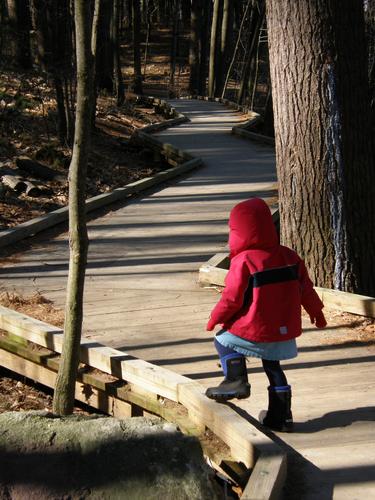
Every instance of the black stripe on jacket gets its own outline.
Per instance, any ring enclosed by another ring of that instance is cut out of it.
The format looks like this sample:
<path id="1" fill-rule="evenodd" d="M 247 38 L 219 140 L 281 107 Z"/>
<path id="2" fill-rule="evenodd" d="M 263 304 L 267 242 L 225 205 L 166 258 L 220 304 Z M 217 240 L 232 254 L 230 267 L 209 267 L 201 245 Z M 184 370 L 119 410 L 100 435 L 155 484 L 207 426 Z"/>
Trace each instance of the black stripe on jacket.
<path id="1" fill-rule="evenodd" d="M 289 281 L 298 280 L 298 264 L 279 268 L 275 268 L 257 272 L 253 274 L 253 287 L 255 288 L 270 284 L 280 283 Z"/>
<path id="2" fill-rule="evenodd" d="M 298 264 L 279 268 L 275 268 L 257 272 L 250 276 L 248 284 L 244 295 L 243 306 L 247 306 L 252 302 L 253 298 L 253 288 L 258 288 L 265 285 L 285 282 L 298 280 Z"/>

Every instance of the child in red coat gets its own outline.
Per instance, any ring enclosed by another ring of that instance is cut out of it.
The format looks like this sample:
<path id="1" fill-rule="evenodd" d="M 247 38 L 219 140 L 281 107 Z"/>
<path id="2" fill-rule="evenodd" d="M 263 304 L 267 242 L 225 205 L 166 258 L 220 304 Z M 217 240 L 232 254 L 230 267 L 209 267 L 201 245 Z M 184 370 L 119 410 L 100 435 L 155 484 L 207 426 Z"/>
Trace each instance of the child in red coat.
<path id="1" fill-rule="evenodd" d="M 250 386 L 248 382 L 245 357 L 250 356 L 261 358 L 264 370 L 269 380 L 269 406 L 263 424 L 275 430 L 288 431 L 292 429 L 291 390 L 279 361 L 297 356 L 296 337 L 302 334 L 301 321 L 301 304 L 308 313 L 312 322 L 318 328 L 325 328 L 326 322 L 322 311 L 323 305 L 315 291 L 303 261 L 293 250 L 279 244 L 279 240 L 269 208 L 263 200 L 255 198 L 240 203 L 234 207 L 230 214 L 229 225 L 230 268 L 226 278 L 225 288 L 219 301 L 212 311 L 207 327 L 207 331 L 212 331 L 217 324 L 222 325 L 222 329 L 216 334 L 214 342 L 220 357 L 225 379 L 219 386 L 207 389 L 206 394 L 209 398 L 219 401 L 225 401 L 235 398 L 245 398 L 250 396 Z"/>

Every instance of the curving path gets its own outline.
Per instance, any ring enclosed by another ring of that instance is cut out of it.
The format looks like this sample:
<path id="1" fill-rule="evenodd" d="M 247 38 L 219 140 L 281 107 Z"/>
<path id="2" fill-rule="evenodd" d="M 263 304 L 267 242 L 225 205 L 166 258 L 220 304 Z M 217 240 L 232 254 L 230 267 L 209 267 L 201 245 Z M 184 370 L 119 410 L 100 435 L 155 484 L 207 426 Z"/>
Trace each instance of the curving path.
<path id="1" fill-rule="evenodd" d="M 251 196 L 259 196 L 276 202 L 274 153 L 270 147 L 251 143 L 230 135 L 231 127 L 243 118 L 219 104 L 202 101 L 178 100 L 171 103 L 189 117 L 190 122 L 158 134 L 162 139 L 203 158 L 205 166 L 187 177 L 164 186 L 90 222 L 89 227 L 90 246 L 85 295 L 85 336 L 199 380 L 207 386 L 220 381 L 220 374 L 210 335 L 203 331 L 210 310 L 217 299 L 217 291 L 200 288 L 197 283 L 198 267 L 217 252 L 225 250 L 228 212 L 234 204 Z M 349 347 L 345 342 L 346 332 L 339 328 L 332 328 L 323 333 L 306 327 L 306 331 L 300 342 L 300 357 L 285 364 L 288 377 L 294 388 L 294 414 L 297 424 L 295 434 L 274 436 L 276 440 L 290 450 L 290 478 L 287 485 L 286 499 L 338 499 L 375 498 L 375 449 L 374 346 L 355 344 Z M 32 249 L 17 256 L 15 261 L 0 269 L 0 287 L 28 294 L 37 291 L 51 299 L 60 307 L 64 305 L 68 258 L 67 234 L 63 234 L 51 241 L 35 243 Z M 257 360 L 250 360 L 249 369 L 253 390 L 251 399 L 235 405 L 245 418 L 253 419 L 266 404 L 266 380 Z"/>

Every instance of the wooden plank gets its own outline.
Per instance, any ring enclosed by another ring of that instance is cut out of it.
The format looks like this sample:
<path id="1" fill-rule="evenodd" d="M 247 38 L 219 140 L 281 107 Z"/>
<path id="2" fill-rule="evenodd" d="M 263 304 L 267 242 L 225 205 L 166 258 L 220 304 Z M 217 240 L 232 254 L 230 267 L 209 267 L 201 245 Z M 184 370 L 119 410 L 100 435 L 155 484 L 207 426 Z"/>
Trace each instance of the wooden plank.
<path id="1" fill-rule="evenodd" d="M 197 158 L 191 159 L 191 155 L 184 155 L 179 158 L 189 158 L 187 161 L 175 167 L 159 172 L 152 177 L 143 179 L 130 183 L 123 188 L 118 188 L 111 192 L 98 195 L 86 200 L 86 213 L 123 199 L 147 189 L 172 178 L 183 174 L 201 165 L 203 160 Z M 66 206 L 18 225 L 14 228 L 4 230 L 0 232 L 0 247 L 2 247 L 31 236 L 67 220 L 68 220 L 68 207 Z"/>
<path id="2" fill-rule="evenodd" d="M 242 500 L 278 500 L 282 498 L 282 490 L 285 482 L 287 469 L 287 462 L 285 454 L 276 454 L 262 453 L 257 460 L 253 470 L 241 497 Z"/>
<path id="3" fill-rule="evenodd" d="M 96 389 L 91 387 L 88 391 L 86 385 L 78 382 L 77 381 L 75 391 L 75 399 L 92 407 L 119 418 L 129 417 L 132 415 L 131 410 L 131 405 L 123 401 L 117 400 L 111 396 L 107 396 L 105 392 Z M 57 374 L 56 372 L 35 363 L 24 358 L 19 357 L 0 348 L 0 364 L 4 367 L 10 370 L 23 375 L 48 387 L 54 388 Z"/>
<path id="4" fill-rule="evenodd" d="M 368 317 L 375 318 L 375 298 L 337 290 L 333 290 L 317 287 L 315 289 L 326 307 L 343 311 Z"/>
<path id="5" fill-rule="evenodd" d="M 267 136 L 249 131 L 239 127 L 233 127 L 232 129 L 232 133 L 241 137 L 269 145 L 275 145 L 275 139 Z"/>
<path id="6" fill-rule="evenodd" d="M 143 142 L 149 147 L 158 151 L 160 151 L 167 156 L 173 159 L 180 159 L 181 162 L 190 160 L 194 157 L 188 153 L 182 150 L 177 148 L 171 144 L 162 142 L 154 137 L 142 132 L 142 130 L 136 130 L 133 135 L 134 140 Z"/>
<path id="7" fill-rule="evenodd" d="M 159 416 L 179 426 L 184 433 L 192 435 L 199 435 L 201 431 L 187 416 L 183 414 L 184 408 L 176 403 L 159 399 L 156 395 L 147 391 L 133 384 L 129 384 L 121 380 L 116 379 L 108 380 L 108 376 L 98 371 L 93 372 L 91 368 L 87 368 L 78 370 L 77 380 L 86 386 L 91 386 L 95 389 L 101 391 L 114 398 L 113 404 L 119 406 L 116 401 L 120 400 Z M 4 337 L 0 336 L 0 348 L 8 352 L 33 363 L 41 365 L 57 373 L 59 367 L 60 357 L 58 354 L 48 349 L 39 347 L 37 351 L 30 345 L 25 346 L 20 344 L 11 333 Z"/>
<path id="8" fill-rule="evenodd" d="M 167 120 L 164 122 L 148 125 L 142 128 L 142 132 L 153 133 L 151 132 L 161 131 L 167 128 L 185 123 L 191 120 L 183 115 L 178 117 Z"/>
<path id="9" fill-rule="evenodd" d="M 150 391 L 177 402 L 177 384 L 191 382 L 188 378 L 134 357 L 124 352 L 104 346 L 98 343 L 94 343 L 88 339 L 82 339 L 80 361 L 114 376 L 138 385 Z M 57 328 L 19 313 L 0 306 L 0 328 L 54 351 L 61 353 L 63 341 L 63 331 Z"/>
<path id="10" fill-rule="evenodd" d="M 227 273 L 228 275 L 228 270 L 217 267 L 204 264 L 199 268 L 198 281 L 201 286 L 214 285 L 225 286 L 225 280 Z"/>
<path id="11" fill-rule="evenodd" d="M 230 447 L 232 455 L 234 459 L 242 462 L 248 467 L 253 467 L 259 450 L 265 449 L 276 452 L 280 449 L 266 436 L 235 412 L 228 406 L 221 404 L 209 399 L 203 394 L 204 388 L 198 383 L 192 382 L 189 384 L 180 384 L 178 388 L 178 401 L 194 414 L 195 418 L 199 418 L 202 424 L 208 428 Z"/>

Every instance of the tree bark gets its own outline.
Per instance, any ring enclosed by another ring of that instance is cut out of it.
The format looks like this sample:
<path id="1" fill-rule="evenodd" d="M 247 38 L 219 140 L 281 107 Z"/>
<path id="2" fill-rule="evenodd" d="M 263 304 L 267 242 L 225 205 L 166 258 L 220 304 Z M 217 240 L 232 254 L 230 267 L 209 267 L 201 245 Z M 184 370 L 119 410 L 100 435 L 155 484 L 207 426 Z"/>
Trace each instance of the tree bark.
<path id="1" fill-rule="evenodd" d="M 64 341 L 53 401 L 53 412 L 60 415 L 67 415 L 73 413 L 76 376 L 79 362 L 80 346 L 83 313 L 83 295 L 88 244 L 85 211 L 85 190 L 87 161 L 89 149 L 91 113 L 93 90 L 93 61 L 91 49 L 90 3 L 85 0 L 74 0 L 75 16 L 77 67 L 77 102 L 76 121 L 73 154 L 69 172 L 69 232 L 70 254 L 64 332 Z"/>
<path id="2" fill-rule="evenodd" d="M 355 0 L 316 0 L 310 3 L 303 0 L 267 0 L 267 17 L 273 102 L 274 106 L 277 166 L 282 237 L 282 242 L 292 247 L 305 258 L 314 282 L 320 286 L 375 296 L 374 244 L 375 238 L 375 189 L 373 165 L 373 147 L 370 124 L 366 54 L 365 47 L 363 4 Z"/>

